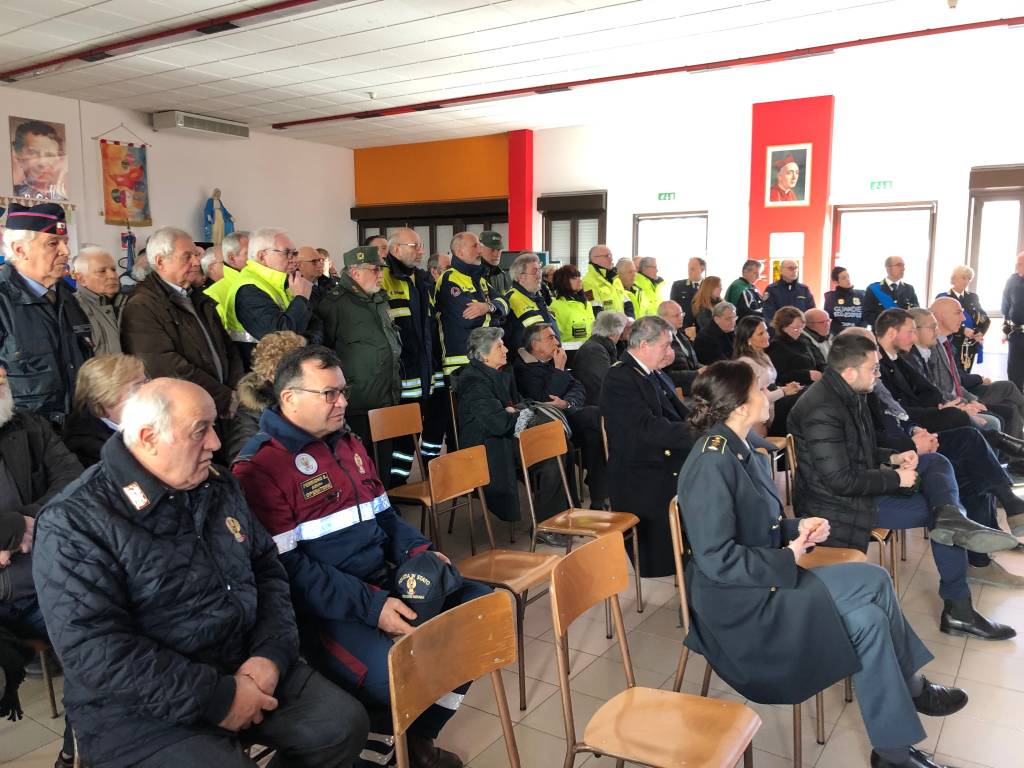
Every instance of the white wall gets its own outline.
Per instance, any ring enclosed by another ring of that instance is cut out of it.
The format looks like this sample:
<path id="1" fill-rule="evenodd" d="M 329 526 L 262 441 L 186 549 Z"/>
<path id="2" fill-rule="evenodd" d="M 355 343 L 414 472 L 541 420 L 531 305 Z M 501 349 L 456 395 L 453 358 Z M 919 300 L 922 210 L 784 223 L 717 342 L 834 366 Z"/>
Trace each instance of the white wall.
<path id="1" fill-rule="evenodd" d="M 348 212 L 354 201 L 353 155 L 352 150 L 253 132 L 248 140 L 205 138 L 151 130 L 148 115 L 102 105 L 5 87 L 0 88 L 0 135 L 7 135 L 8 115 L 65 123 L 66 128 L 71 202 L 77 206 L 72 231 L 78 242 L 96 242 L 119 254 L 120 227 L 104 223 L 101 205 L 102 191 L 98 142 L 90 139 L 122 123 L 151 144 L 148 154 L 151 209 L 154 225 L 180 226 L 202 240 L 202 208 L 214 187 L 222 189 L 222 199 L 234 218 L 236 229 L 252 229 L 262 226 L 280 226 L 289 230 L 297 244 L 326 247 L 334 257 L 356 244 L 357 229 Z M 12 187 L 10 164 L 0 161 L 0 194 L 10 194 Z M 109 139 L 139 142 L 123 129 L 110 133 Z M 140 247 L 153 228 L 137 229 Z"/>
<path id="2" fill-rule="evenodd" d="M 709 210 L 708 272 L 732 279 L 747 253 L 751 112 L 753 103 L 831 94 L 836 98 L 830 199 L 832 204 L 938 201 L 937 238 L 932 283 L 934 291 L 945 289 L 951 266 L 966 261 L 969 171 L 972 166 L 1024 163 L 1020 126 L 1024 124 L 1024 106 L 1012 87 L 1024 64 L 1024 29 L 996 28 L 847 50 L 821 57 L 693 75 L 671 76 L 591 88 L 593 105 L 584 126 L 536 131 L 534 140 L 536 194 L 608 189 L 607 241 L 617 256 L 631 255 L 633 213 Z M 870 191 L 870 180 L 893 180 L 892 190 Z M 542 247 L 541 216 L 534 221 L 535 247 Z M 657 192 L 676 191 L 676 201 L 657 202 Z M 667 248 L 658 259 L 687 258 Z M 1007 275 L 1012 269 L 1014 254 L 1007 254 Z"/>

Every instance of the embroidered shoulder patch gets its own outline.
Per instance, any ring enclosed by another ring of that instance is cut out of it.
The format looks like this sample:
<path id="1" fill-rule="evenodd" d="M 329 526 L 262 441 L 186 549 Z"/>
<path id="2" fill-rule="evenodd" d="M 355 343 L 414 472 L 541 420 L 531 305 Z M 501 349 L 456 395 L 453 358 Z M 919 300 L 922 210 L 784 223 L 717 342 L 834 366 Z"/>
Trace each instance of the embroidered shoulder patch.
<path id="1" fill-rule="evenodd" d="M 725 453 L 727 442 L 723 436 L 719 435 L 712 435 L 706 438 L 704 445 L 702 449 L 702 453 L 714 452 L 721 453 Z"/>

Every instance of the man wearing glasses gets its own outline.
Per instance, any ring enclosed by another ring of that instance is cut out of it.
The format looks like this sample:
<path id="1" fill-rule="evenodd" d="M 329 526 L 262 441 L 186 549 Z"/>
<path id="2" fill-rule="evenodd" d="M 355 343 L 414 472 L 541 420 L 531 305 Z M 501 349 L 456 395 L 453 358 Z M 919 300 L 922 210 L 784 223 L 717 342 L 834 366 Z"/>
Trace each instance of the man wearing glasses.
<path id="1" fill-rule="evenodd" d="M 383 265 L 376 246 L 359 246 L 346 252 L 343 257 L 344 270 L 337 285 L 321 301 L 316 311 L 323 325 L 325 345 L 337 353 L 344 369 L 349 372 L 349 383 L 352 389 L 347 408 L 348 425 L 367 445 L 371 445 L 367 411 L 398 404 L 400 392 L 400 358 L 402 346 L 398 330 L 391 318 L 387 293 L 381 290 Z M 390 455 L 381 452 L 381 475 L 387 478 L 390 473 Z"/>
<path id="2" fill-rule="evenodd" d="M 298 249 L 298 255 L 296 259 L 296 267 L 299 274 L 304 278 L 312 283 L 312 288 L 309 300 L 315 315 L 315 308 L 326 293 L 337 283 L 326 275 L 324 268 L 327 258 L 316 249 L 310 246 L 303 246 Z"/>
<path id="3" fill-rule="evenodd" d="M 225 326 L 241 353 L 247 369 L 253 348 L 263 336 L 276 331 L 289 330 L 304 336 L 312 343 L 320 343 L 322 336 L 310 302 L 313 286 L 311 281 L 302 276 L 297 264 L 298 252 L 286 231 L 274 228 L 261 228 L 251 235 L 248 248 L 249 258 L 227 298 L 225 313 Z"/>

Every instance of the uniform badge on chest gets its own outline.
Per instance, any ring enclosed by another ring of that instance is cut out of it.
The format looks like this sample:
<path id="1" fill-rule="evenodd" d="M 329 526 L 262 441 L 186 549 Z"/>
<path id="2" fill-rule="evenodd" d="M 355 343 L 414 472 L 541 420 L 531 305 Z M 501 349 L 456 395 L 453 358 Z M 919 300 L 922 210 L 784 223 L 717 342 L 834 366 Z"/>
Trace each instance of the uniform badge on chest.
<path id="1" fill-rule="evenodd" d="M 227 528 L 239 543 L 243 543 L 248 539 L 242 531 L 239 521 L 235 518 L 230 516 L 226 518 L 225 523 Z"/>
<path id="2" fill-rule="evenodd" d="M 297 470 L 306 475 L 312 475 L 317 471 L 318 467 L 316 460 L 310 455 L 306 453 L 301 453 L 295 456 L 294 462 Z"/>
<path id="3" fill-rule="evenodd" d="M 354 462 L 358 470 L 361 475 L 366 473 L 363 460 L 361 456 L 357 453 L 353 453 Z"/>

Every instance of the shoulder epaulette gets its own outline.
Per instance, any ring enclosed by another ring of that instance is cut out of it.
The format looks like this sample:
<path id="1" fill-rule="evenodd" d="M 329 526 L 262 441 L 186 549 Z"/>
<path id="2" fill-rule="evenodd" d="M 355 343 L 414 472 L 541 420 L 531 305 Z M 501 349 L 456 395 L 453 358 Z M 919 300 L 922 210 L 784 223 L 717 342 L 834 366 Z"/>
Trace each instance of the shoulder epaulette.
<path id="1" fill-rule="evenodd" d="M 726 439 L 720 435 L 710 435 L 705 440 L 701 453 L 725 453 L 727 444 Z"/>

